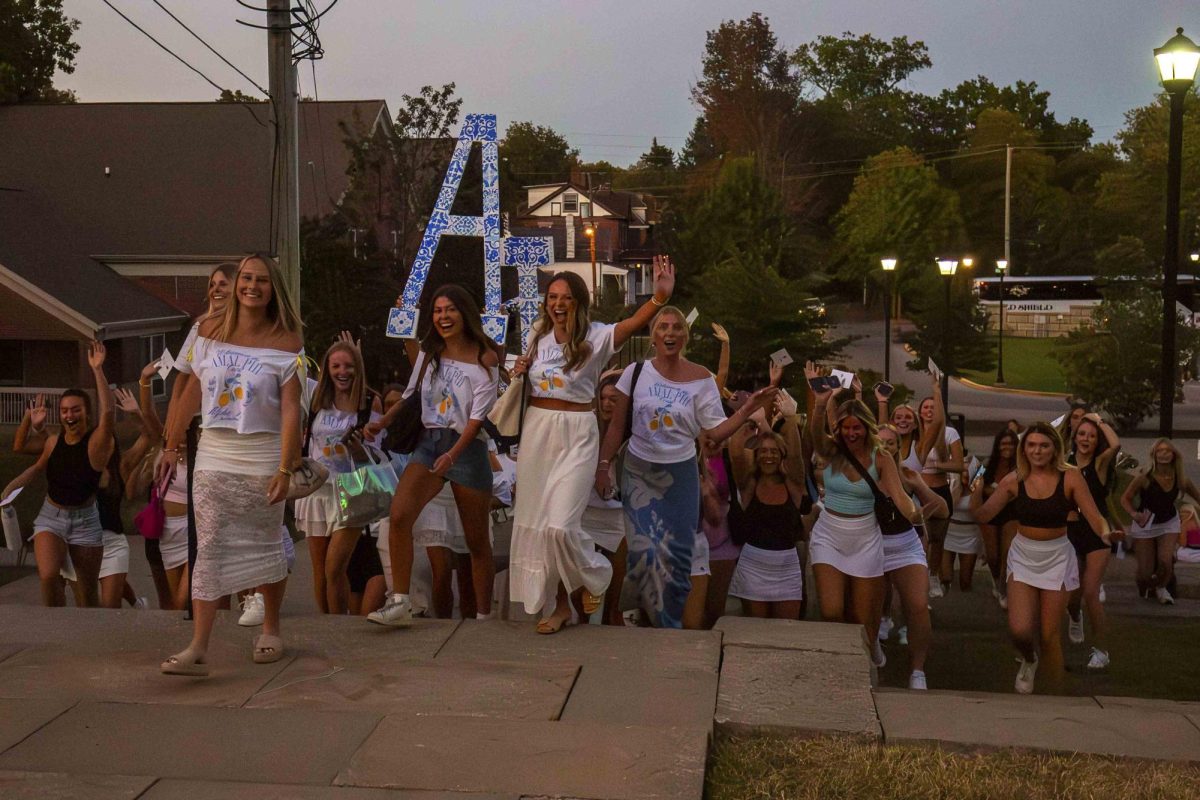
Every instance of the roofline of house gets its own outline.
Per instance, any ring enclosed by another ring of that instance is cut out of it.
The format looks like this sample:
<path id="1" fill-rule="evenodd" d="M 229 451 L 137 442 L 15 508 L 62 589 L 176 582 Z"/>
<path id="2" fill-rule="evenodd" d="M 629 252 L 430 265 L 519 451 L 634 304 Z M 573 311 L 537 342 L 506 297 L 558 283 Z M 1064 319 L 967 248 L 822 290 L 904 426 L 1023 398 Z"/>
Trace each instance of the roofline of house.
<path id="1" fill-rule="evenodd" d="M 175 315 L 139 320 L 134 320 L 104 323 L 101 328 L 101 332 L 108 338 L 124 338 L 131 335 L 147 335 L 177 331 L 183 323 L 190 321 L 190 316 L 182 312 Z M 123 334 L 123 336 L 113 337 L 113 334 Z"/>
<path id="2" fill-rule="evenodd" d="M 51 295 L 0 263 L 0 286 L 4 286 L 28 301 L 42 308 L 69 327 L 89 339 L 94 338 L 97 332 L 102 326 L 81 314 L 52 295 Z"/>

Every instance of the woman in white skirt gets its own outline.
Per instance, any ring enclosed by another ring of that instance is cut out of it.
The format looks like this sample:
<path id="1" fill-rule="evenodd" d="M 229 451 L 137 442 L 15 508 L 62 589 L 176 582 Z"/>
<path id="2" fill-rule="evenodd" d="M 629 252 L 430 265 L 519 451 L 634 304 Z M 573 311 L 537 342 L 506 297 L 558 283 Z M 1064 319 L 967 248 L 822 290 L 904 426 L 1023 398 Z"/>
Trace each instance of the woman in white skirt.
<path id="1" fill-rule="evenodd" d="M 1121 505 L 1131 518 L 1129 534 L 1137 561 L 1137 579 L 1139 594 L 1151 590 L 1161 604 L 1173 604 L 1174 600 L 1167 587 L 1173 576 L 1174 551 L 1181 527 L 1176 504 L 1184 493 L 1200 502 L 1200 495 L 1184 471 L 1182 455 L 1169 439 L 1161 438 L 1154 442 L 1150 450 L 1151 467 L 1131 481 L 1121 497 Z M 1139 500 L 1136 510 L 1132 502 L 1135 496 Z"/>
<path id="2" fill-rule="evenodd" d="M 809 417 L 809 428 L 815 454 L 828 462 L 823 472 L 824 507 L 810 535 L 809 549 L 823 620 L 863 624 L 870 642 L 876 642 L 885 592 L 885 561 L 881 531 L 874 512 L 876 495 L 860 473 L 865 469 L 882 492 L 888 495 L 904 517 L 915 524 L 921 521 L 921 511 L 904 491 L 895 461 L 880 448 L 875 421 L 868 408 L 859 400 L 844 401 L 834 416 L 834 430 L 830 433 L 826 408 L 832 393 L 828 388 L 814 389 L 815 406 Z M 810 361 L 805 371 L 810 383 L 821 374 Z M 882 665 L 882 652 L 876 647 L 875 664 Z"/>
<path id="3" fill-rule="evenodd" d="M 884 573 L 889 584 L 897 590 L 904 616 L 910 668 L 909 689 L 928 689 L 924 669 L 932 639 L 932 626 L 927 602 L 928 576 L 926 556 L 921 539 L 914 526 L 899 526 L 894 530 L 881 528 L 884 558 Z M 922 480 L 919 474 L 901 466 L 899 456 L 900 434 L 892 424 L 885 424 L 876 431 L 882 448 L 895 461 L 904 488 L 915 501 L 920 503 L 922 519 L 945 519 L 949 514 L 945 501 Z M 878 636 L 875 641 L 875 659 L 878 664 L 883 661 Z"/>
<path id="4" fill-rule="evenodd" d="M 592 322 L 589 317 L 590 294 L 583 279 L 571 272 L 556 273 L 547 288 L 530 352 L 516 359 L 513 375 L 526 374 L 530 396 L 524 420 L 517 474 L 517 494 L 510 560 L 510 598 L 523 603 L 529 614 L 544 613 L 537 625 L 538 633 L 555 634 L 571 619 L 570 593 L 583 588 L 585 613 L 595 613 L 610 582 L 613 569 L 582 530 L 581 519 L 598 470 L 599 432 L 592 409 L 598 378 L 613 355 L 665 305 L 674 288 L 675 274 L 667 256 L 654 257 L 654 296 L 630 317 L 614 325 Z"/>
<path id="5" fill-rule="evenodd" d="M 961 475 L 951 475 L 950 488 L 955 502 L 944 544 L 939 578 L 945 590 L 953 583 L 955 560 L 959 568 L 958 583 L 960 591 L 967 592 L 972 590 L 974 572 L 978 558 L 983 549 L 980 527 L 972 515 L 972 509 L 980 505 L 982 494 L 982 477 L 979 473 L 979 461 L 972 457 Z"/>
<path id="6" fill-rule="evenodd" d="M 1108 521 L 1101 515 L 1082 476 L 1065 462 L 1062 442 L 1055 428 L 1046 422 L 1036 422 L 1027 429 L 1018 452 L 1017 470 L 1004 478 L 992 496 L 974 512 L 977 522 L 988 523 L 1010 502 L 1019 528 L 1008 553 L 1008 617 L 1010 634 L 1022 660 L 1014 685 L 1018 693 L 1031 694 L 1040 659 L 1042 675 L 1048 677 L 1052 690 L 1060 688 L 1063 675 L 1061 624 L 1071 591 L 1079 586 L 1078 558 L 1067 536 L 1068 519 L 1076 509 L 1106 543 L 1120 531 L 1111 531 Z"/>
<path id="7" fill-rule="evenodd" d="M 601 621 L 603 625 L 624 626 L 624 620 L 620 607 L 620 597 L 625 578 L 628 553 L 623 506 L 619 496 L 601 497 L 593 485 L 581 521 L 583 530 L 594 542 L 599 551 L 612 565 L 612 577 L 604 596 L 604 604 Z M 601 442 L 613 417 L 619 394 L 616 384 L 621 375 L 621 370 L 614 370 L 601 376 L 598 387 L 596 410 Z"/>
<path id="8" fill-rule="evenodd" d="M 192 480 L 198 551 L 192 583 L 194 630 L 190 646 L 161 663 L 164 674 L 201 676 L 208 674 L 207 650 L 219 599 L 258 586 L 264 597 L 263 633 L 255 639 L 252 656 L 255 663 L 275 663 L 285 654 L 279 626 L 279 613 L 288 567 L 281 535 L 284 507 L 292 472 L 300 463 L 303 369 L 304 360 L 300 317 L 278 264 L 270 256 L 255 254 L 241 259 L 234 281 L 234 297 L 219 316 L 204 321 L 180 369 L 196 375 L 186 388 L 180 409 L 172 415 L 165 453 L 178 459 L 185 454 L 181 443 L 196 408 L 200 407 L 202 429 Z M 164 471 L 171 473 L 174 461 L 164 458 Z"/>

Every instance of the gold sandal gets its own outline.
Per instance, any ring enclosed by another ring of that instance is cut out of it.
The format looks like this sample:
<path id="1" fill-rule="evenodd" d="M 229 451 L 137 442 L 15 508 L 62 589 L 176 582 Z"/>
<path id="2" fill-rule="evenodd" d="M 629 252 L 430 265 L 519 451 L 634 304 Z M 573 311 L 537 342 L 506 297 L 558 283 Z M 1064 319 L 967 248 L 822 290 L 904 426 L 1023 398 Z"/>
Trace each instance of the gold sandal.
<path id="1" fill-rule="evenodd" d="M 603 605 L 604 599 L 603 595 L 595 595 L 585 589 L 583 593 L 582 604 L 584 613 L 590 616 L 598 610 Z"/>

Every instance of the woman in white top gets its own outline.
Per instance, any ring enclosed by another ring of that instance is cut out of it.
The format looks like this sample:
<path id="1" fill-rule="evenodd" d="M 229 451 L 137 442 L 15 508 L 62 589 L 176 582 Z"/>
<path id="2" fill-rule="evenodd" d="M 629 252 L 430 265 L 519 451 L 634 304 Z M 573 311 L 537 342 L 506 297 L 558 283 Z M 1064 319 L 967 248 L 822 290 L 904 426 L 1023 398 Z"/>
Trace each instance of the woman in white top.
<path id="1" fill-rule="evenodd" d="M 620 498 L 615 496 L 603 497 L 593 488 L 589 495 L 587 506 L 581 519 L 584 532 L 591 537 L 600 551 L 609 561 L 613 568 L 612 578 L 604 597 L 604 606 L 601 623 L 605 625 L 624 626 L 624 620 L 620 607 L 620 597 L 625 578 L 628 555 L 624 513 Z M 620 393 L 616 385 L 623 372 L 619 370 L 613 370 L 601 376 L 597 392 L 596 414 L 602 442 L 605 433 L 613 418 Z"/>
<path id="2" fill-rule="evenodd" d="M 599 446 L 598 426 L 592 410 L 598 377 L 614 354 L 666 304 L 675 285 L 674 268 L 666 256 L 654 257 L 654 296 L 630 317 L 614 325 L 590 322 L 588 286 L 572 272 L 557 273 L 548 285 L 531 352 L 517 359 L 513 374 L 528 374 L 530 398 L 524 421 L 517 478 L 517 493 L 510 559 L 510 598 L 523 603 L 529 613 L 550 612 L 538 622 L 538 633 L 554 634 L 572 617 L 568 593 L 584 588 L 584 612 L 591 613 L 598 609 L 611 578 L 611 567 L 582 530 L 581 519 L 592 488 Z"/>
<path id="3" fill-rule="evenodd" d="M 627 415 L 632 404 L 632 425 L 619 479 L 629 541 L 629 578 L 637 586 L 641 607 L 656 627 L 681 627 L 685 603 L 690 590 L 693 553 L 699 528 L 700 488 L 696 440 L 702 433 L 717 445 L 727 440 L 755 410 L 773 403 L 776 389 L 761 390 L 729 419 L 725 417 L 717 384 L 708 370 L 682 356 L 691 331 L 683 313 L 671 305 L 658 311 L 650 326 L 655 357 L 627 366 L 617 384 L 618 396 L 600 453 L 594 488 L 603 497 L 612 497 L 613 487 L 610 465 L 627 433 Z"/>
<path id="4" fill-rule="evenodd" d="M 933 377 L 934 392 L 923 400 L 918 408 L 921 423 L 922 441 L 928 443 L 928 449 L 920 452 L 913 448 L 903 463 L 909 468 L 919 472 L 928 486 L 946 502 L 948 508 L 953 509 L 956 504 L 949 485 L 949 475 L 960 473 L 963 468 L 963 448 L 958 432 L 946 423 L 938 381 Z M 931 575 L 929 594 L 934 598 L 942 597 L 949 586 L 951 576 L 941 574 L 943 545 L 949 525 L 949 519 L 931 519 L 926 526 L 929 542 L 928 562 Z"/>
<path id="5" fill-rule="evenodd" d="M 360 349 L 344 336 L 326 351 L 308 412 L 305 440 L 308 457 L 321 464 L 330 471 L 330 478 L 315 492 L 295 502 L 295 516 L 298 528 L 305 533 L 313 570 L 314 597 L 320 613 L 345 614 L 349 608 L 351 589 L 347 570 L 363 529 L 339 527 L 337 523 L 337 503 L 334 481 L 337 474 L 353 472 L 355 467 L 351 451 L 355 444 L 349 438 L 361 424 L 369 423 L 372 413 L 377 417 L 382 410 L 381 402 L 366 386 L 364 365 Z"/>
<path id="6" fill-rule="evenodd" d="M 489 534 L 492 475 L 485 442 L 480 436 L 484 419 L 496 399 L 498 387 L 497 355 L 482 328 L 479 308 L 468 291 L 452 283 L 438 289 L 432 297 L 432 324 L 424 337 L 404 397 L 420 392 L 421 419 L 425 429 L 401 477 L 393 498 L 389 526 L 389 550 L 394 591 L 383 608 L 367 616 L 372 623 L 403 627 L 412 623 L 410 592 L 414 555 L 413 526 L 425 506 L 450 482 L 471 557 L 471 567 L 479 617 L 490 618 L 494 565 Z M 403 402 L 392 407 L 381 419 L 367 426 L 367 434 L 373 436 L 388 426 L 404 406 Z"/>
<path id="7" fill-rule="evenodd" d="M 180 371 L 191 371 L 197 379 L 189 381 L 170 429 L 164 453 L 180 458 L 186 426 L 199 406 L 203 428 L 192 476 L 198 551 L 192 582 L 194 630 L 190 646 L 161 663 L 164 674 L 208 675 L 207 649 L 219 599 L 257 585 L 264 595 L 263 634 L 254 640 L 253 661 L 267 664 L 281 659 L 285 650 L 279 635 L 279 613 L 287 571 L 286 555 L 280 536 L 285 500 L 293 470 L 300 464 L 303 358 L 300 317 L 279 267 L 271 257 L 257 254 L 241 259 L 234 281 L 234 298 L 219 316 L 204 321 Z M 166 473 L 173 471 L 172 459 L 164 459 Z"/>

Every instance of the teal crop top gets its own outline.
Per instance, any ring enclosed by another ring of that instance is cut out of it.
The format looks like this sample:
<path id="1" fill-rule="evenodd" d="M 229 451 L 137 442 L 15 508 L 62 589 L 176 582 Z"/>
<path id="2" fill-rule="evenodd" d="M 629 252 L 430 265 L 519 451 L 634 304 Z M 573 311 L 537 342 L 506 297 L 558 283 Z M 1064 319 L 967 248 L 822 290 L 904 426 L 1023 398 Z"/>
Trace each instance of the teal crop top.
<path id="1" fill-rule="evenodd" d="M 852 481 L 839 471 L 835 472 L 831 463 L 824 468 L 824 504 L 827 509 L 841 514 L 852 515 L 865 515 L 874 512 L 875 497 L 866 481 L 862 479 Z M 867 473 L 878 483 L 879 478 L 873 452 Z"/>

